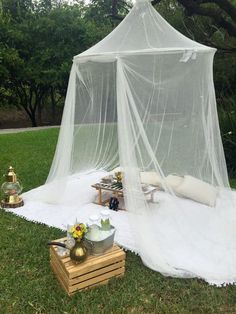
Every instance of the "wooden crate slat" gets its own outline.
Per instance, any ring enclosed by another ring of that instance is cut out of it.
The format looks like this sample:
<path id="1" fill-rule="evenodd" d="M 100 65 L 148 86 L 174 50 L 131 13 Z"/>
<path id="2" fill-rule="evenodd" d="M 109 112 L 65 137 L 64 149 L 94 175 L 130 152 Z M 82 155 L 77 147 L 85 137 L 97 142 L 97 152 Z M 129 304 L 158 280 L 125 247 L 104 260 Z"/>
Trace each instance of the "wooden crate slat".
<path id="1" fill-rule="evenodd" d="M 123 250 L 121 249 L 116 245 L 114 245 L 113 248 L 109 249 L 106 253 L 100 256 L 89 256 L 85 262 L 86 263 L 81 264 L 77 266 L 71 261 L 70 257 L 62 257 L 58 256 L 56 248 L 53 245 L 50 249 L 50 253 L 53 254 L 58 257 L 58 259 L 68 273 L 71 271 L 69 270 L 74 270 L 75 272 L 76 267 L 79 267 L 82 271 L 82 267 L 81 267 L 83 264 L 83 267 L 89 266 L 94 264 L 94 262 L 95 260 L 95 263 L 102 262 L 110 257 L 114 256 L 114 253 L 117 252 L 123 254 L 125 254 Z"/>
<path id="2" fill-rule="evenodd" d="M 104 259 L 105 256 L 113 255 L 116 252 L 124 251 L 118 247 L 120 246 L 114 245 L 111 249 L 107 250 L 104 254 L 97 256 L 95 256 L 91 255 L 87 257 L 86 263 L 91 262 L 94 260 L 99 261 L 100 259 Z M 75 266 L 71 260 L 72 259 L 68 258 L 70 260 L 64 260 L 66 259 L 61 260 L 66 264 L 66 267 L 68 270 L 75 267 Z"/>
<path id="3" fill-rule="evenodd" d="M 108 283 L 110 279 L 115 278 L 122 278 L 124 275 L 124 273 L 120 273 L 122 274 L 113 277 L 109 279 L 107 279 L 103 281 L 99 282 L 85 288 L 75 291 L 70 294 L 72 294 L 76 293 L 78 291 L 82 291 L 93 288 L 99 286 L 104 285 Z"/>
<path id="4" fill-rule="evenodd" d="M 69 279 L 65 272 L 62 269 L 59 264 L 58 264 L 56 259 L 51 259 L 51 262 L 56 270 L 57 275 L 60 277 L 66 287 L 69 286 L 70 282 L 69 284 Z"/>
<path id="5" fill-rule="evenodd" d="M 81 276 L 75 277 L 75 278 L 70 280 L 70 285 L 75 285 L 73 284 L 79 283 L 92 278 L 99 276 L 99 275 L 107 273 L 113 270 L 121 268 L 125 266 L 125 260 L 118 262 L 102 268 L 100 268 L 94 271 L 92 271 L 88 273 Z"/>
<path id="6" fill-rule="evenodd" d="M 70 293 L 74 291 L 79 290 L 84 288 L 96 284 L 94 283 L 98 283 L 107 279 L 109 279 L 116 276 L 124 273 L 125 272 L 125 268 L 123 267 L 121 268 L 120 268 L 110 272 L 96 277 L 85 281 L 83 282 L 69 287 L 69 291 Z"/>
<path id="7" fill-rule="evenodd" d="M 54 256 L 52 256 L 51 261 L 53 263 L 57 270 L 58 275 L 61 277 L 65 284 L 65 285 L 69 285 L 69 280 L 68 273 L 66 271 L 58 261 L 58 259 Z"/>
<path id="8" fill-rule="evenodd" d="M 94 260 L 86 265 L 85 263 L 80 265 L 82 267 L 76 267 L 69 270 L 69 278 L 71 279 L 80 275 L 82 275 L 95 270 L 106 266 L 112 263 L 114 263 L 123 260 L 125 257 L 125 253 L 121 251 L 117 253 L 112 256 L 109 256 L 103 259 L 98 262 L 95 261 L 97 260 Z"/>
<path id="9" fill-rule="evenodd" d="M 96 288 L 97 286 L 106 285 L 109 281 L 109 279 L 102 281 L 93 285 L 87 287 L 74 291 L 71 292 L 67 292 L 69 296 L 71 296 L 75 294 L 77 292 L 84 291 L 92 288 Z M 117 278 L 119 277 L 118 275 Z"/>
<path id="10" fill-rule="evenodd" d="M 66 288 L 70 286 L 66 283 L 65 284 L 64 278 L 59 272 L 57 266 L 54 261 L 51 260 L 50 263 L 51 268 L 52 268 L 55 275 L 56 275 L 57 279 L 60 279 L 60 282 L 67 291 L 68 291 L 68 288 Z"/>
<path id="11" fill-rule="evenodd" d="M 117 251 L 116 251 L 109 254 L 106 254 L 102 256 L 97 256 L 99 257 L 93 256 L 93 258 L 91 259 L 87 259 L 84 263 L 79 265 L 79 267 L 74 266 L 76 265 L 71 261 L 72 265 L 65 265 L 69 273 L 73 272 L 74 270 L 74 273 L 77 269 L 78 268 L 82 271 L 84 271 L 82 270 L 87 268 L 85 267 L 89 267 L 95 264 L 102 264 L 105 260 L 109 260 L 113 258 L 113 257 L 117 257 L 120 256 L 122 260 L 122 257 L 125 253 L 121 250 Z"/>
<path id="12" fill-rule="evenodd" d="M 51 255 L 51 259 L 55 259 L 57 262 L 59 266 L 60 264 L 61 269 L 65 272 L 65 276 L 67 277 L 69 276 L 69 272 L 68 271 L 64 265 L 62 261 L 58 255 L 55 251 L 51 250 L 50 253 Z"/>
<path id="13" fill-rule="evenodd" d="M 50 264 L 53 271 L 57 279 L 61 285 L 64 290 L 68 293 L 68 295 L 70 294 L 68 288 L 67 288 L 68 286 L 64 284 L 64 283 L 60 276 L 59 277 L 59 272 L 58 274 L 57 269 L 52 261 L 50 261 Z"/>

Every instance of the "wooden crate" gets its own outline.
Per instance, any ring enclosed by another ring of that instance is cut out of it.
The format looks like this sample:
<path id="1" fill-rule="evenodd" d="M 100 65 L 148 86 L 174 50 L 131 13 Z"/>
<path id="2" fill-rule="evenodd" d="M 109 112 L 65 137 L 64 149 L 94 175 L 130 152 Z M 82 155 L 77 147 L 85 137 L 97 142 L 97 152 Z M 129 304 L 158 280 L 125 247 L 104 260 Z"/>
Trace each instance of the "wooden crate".
<path id="1" fill-rule="evenodd" d="M 57 253 L 57 246 L 50 246 L 50 263 L 53 270 L 57 278 L 61 285 L 67 293 L 70 296 L 76 292 L 99 285 L 106 284 L 111 278 L 123 276 L 125 271 L 125 259 L 126 255 L 124 251 L 118 246 L 114 245 L 111 249 L 107 250 L 106 253 L 100 256 L 89 256 L 86 261 L 80 264 L 76 265 L 71 261 L 70 257 L 60 257 Z M 60 242 L 64 242 L 65 238 L 54 241 Z"/>

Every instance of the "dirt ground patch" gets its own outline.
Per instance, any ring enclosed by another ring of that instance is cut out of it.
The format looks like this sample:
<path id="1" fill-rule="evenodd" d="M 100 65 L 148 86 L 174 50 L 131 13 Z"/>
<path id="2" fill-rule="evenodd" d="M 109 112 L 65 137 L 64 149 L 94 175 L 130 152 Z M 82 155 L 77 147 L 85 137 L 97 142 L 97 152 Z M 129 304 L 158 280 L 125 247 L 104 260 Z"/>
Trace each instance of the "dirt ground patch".
<path id="1" fill-rule="evenodd" d="M 13 108 L 0 108 L 0 129 L 17 128 L 23 128 L 32 127 L 31 122 L 29 118 L 25 112 L 16 108 L 12 107 Z M 61 117 L 61 113 L 58 113 L 56 120 L 53 124 L 48 117 L 49 115 L 46 113 L 44 113 L 43 118 L 43 123 L 39 124 L 39 126 L 55 125 L 59 125 L 60 123 Z"/>
<path id="2" fill-rule="evenodd" d="M 30 127 L 31 125 L 30 121 L 27 116 L 25 112 L 18 110 L 16 109 L 18 108 L 6 109 L 1 109 L 0 107 L 0 127 L 1 129 L 10 128 L 26 127 Z"/>

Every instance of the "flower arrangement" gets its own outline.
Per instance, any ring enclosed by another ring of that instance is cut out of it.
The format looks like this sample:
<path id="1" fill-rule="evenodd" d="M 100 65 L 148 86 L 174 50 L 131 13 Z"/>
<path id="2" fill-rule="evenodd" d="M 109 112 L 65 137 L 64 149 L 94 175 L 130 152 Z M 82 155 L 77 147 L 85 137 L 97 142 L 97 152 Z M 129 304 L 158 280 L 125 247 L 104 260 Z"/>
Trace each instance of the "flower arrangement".
<path id="1" fill-rule="evenodd" d="M 88 232 L 87 226 L 84 224 L 82 223 L 78 223 L 76 224 L 70 228 L 69 232 L 74 239 L 79 242 L 83 239 L 84 235 Z"/>

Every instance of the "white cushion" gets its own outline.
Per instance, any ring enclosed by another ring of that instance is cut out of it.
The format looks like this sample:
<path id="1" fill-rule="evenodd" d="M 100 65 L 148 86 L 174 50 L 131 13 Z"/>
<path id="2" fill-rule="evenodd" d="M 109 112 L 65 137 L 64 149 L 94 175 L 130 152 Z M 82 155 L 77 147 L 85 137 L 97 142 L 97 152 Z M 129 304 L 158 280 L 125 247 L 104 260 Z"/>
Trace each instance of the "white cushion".
<path id="1" fill-rule="evenodd" d="M 183 180 L 182 183 L 175 188 L 176 193 L 177 193 L 182 196 L 193 200 L 197 202 L 205 204 L 209 206 L 215 207 L 218 190 L 213 186 L 192 176 L 186 175 Z"/>
<path id="2" fill-rule="evenodd" d="M 168 187 L 169 185 L 175 193 L 176 188 L 183 182 L 184 178 L 176 175 L 168 175 L 165 179 L 165 181 Z"/>
<path id="3" fill-rule="evenodd" d="M 141 183 L 151 185 L 156 186 L 160 188 L 162 188 L 162 183 L 161 183 L 163 179 L 155 172 L 140 172 Z"/>

